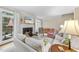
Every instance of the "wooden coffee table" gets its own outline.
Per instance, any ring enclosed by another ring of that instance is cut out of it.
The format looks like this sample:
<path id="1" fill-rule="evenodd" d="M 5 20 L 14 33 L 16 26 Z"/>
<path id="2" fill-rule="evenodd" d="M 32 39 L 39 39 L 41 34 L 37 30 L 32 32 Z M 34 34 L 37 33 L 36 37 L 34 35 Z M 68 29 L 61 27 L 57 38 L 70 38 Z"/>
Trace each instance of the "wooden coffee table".
<path id="1" fill-rule="evenodd" d="M 58 47 L 61 47 L 65 50 L 63 51 L 62 52 L 77 52 L 73 49 L 69 49 L 68 46 L 57 44 L 55 44 L 50 47 L 50 52 L 61 52 L 60 50 Z"/>

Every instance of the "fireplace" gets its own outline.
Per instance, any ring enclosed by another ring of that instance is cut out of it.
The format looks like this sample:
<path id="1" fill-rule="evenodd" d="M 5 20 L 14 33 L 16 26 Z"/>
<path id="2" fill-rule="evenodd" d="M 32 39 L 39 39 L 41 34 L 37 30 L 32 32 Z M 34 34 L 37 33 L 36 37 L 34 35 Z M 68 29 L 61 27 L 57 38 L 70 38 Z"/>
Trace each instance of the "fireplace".
<path id="1" fill-rule="evenodd" d="M 33 36 L 33 28 L 31 27 L 27 28 L 23 28 L 23 34 L 26 34 L 26 32 L 29 36 Z"/>

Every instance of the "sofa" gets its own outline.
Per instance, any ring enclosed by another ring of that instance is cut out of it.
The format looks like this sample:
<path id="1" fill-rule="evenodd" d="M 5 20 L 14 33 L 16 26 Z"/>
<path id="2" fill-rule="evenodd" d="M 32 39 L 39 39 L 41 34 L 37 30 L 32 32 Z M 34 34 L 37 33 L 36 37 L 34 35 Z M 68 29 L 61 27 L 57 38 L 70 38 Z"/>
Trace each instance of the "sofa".
<path id="1" fill-rule="evenodd" d="M 52 43 L 53 40 L 52 38 L 48 38 L 48 37 L 40 37 L 40 38 L 39 37 L 38 38 L 34 38 L 34 37 L 28 37 L 22 34 L 18 34 L 18 35 L 16 35 L 15 39 L 14 39 L 14 44 L 18 50 L 19 49 L 20 51 L 22 51 L 22 52 L 44 52 L 42 51 L 42 47 L 43 47 L 43 38 L 48 40 L 49 41 L 49 43 Z M 48 51 L 50 51 L 48 50 Z M 39 39 L 38 39 L 39 38 Z"/>
<path id="2" fill-rule="evenodd" d="M 18 50 L 19 49 L 20 51 L 22 51 L 22 52 L 44 52 L 42 51 L 42 45 L 41 44 L 42 44 L 43 38 L 37 39 L 37 38 L 36 39 L 31 37 L 31 38 L 28 38 L 26 39 L 26 36 L 22 34 L 22 35 L 20 34 L 20 35 L 18 35 L 15 37 L 15 39 L 14 39 L 14 44 Z M 54 44 L 61 44 L 61 45 L 64 44 L 65 45 L 64 43 L 65 40 L 63 39 L 63 37 L 61 37 L 59 35 L 55 35 L 55 39 L 50 39 L 50 38 L 48 38 L 51 44 L 51 45 L 54 45 Z M 73 37 L 71 41 L 71 47 L 77 51 L 79 51 L 79 38 L 78 37 Z M 47 37 L 46 38 L 47 38 Z M 25 39 L 26 39 L 26 40 Z"/>
<path id="3" fill-rule="evenodd" d="M 18 49 L 22 52 L 37 52 L 37 51 L 28 45 L 23 42 L 25 37 L 24 35 L 16 35 L 15 39 L 14 40 L 14 44 L 16 47 Z"/>

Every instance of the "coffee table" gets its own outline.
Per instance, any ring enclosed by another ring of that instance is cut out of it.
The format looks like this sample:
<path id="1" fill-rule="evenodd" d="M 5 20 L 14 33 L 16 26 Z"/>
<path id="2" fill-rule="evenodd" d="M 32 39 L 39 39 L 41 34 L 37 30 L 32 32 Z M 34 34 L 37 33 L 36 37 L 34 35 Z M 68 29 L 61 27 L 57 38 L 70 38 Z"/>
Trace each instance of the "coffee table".
<path id="1" fill-rule="evenodd" d="M 59 44 L 55 44 L 50 47 L 50 52 L 78 52 L 72 48 L 70 49 L 69 50 L 68 46 L 63 45 Z M 65 51 L 61 51 L 58 47 L 62 47 L 64 50 Z"/>

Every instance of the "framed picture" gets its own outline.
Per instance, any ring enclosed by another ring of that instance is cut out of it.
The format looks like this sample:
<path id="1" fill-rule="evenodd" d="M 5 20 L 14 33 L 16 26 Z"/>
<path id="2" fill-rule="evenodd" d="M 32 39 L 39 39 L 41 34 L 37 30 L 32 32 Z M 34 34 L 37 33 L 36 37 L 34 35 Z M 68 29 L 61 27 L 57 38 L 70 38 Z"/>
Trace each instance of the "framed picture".
<path id="1" fill-rule="evenodd" d="M 26 16 L 25 15 L 24 20 L 32 20 L 34 18 L 31 16 Z"/>

